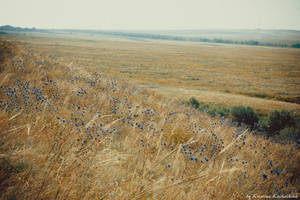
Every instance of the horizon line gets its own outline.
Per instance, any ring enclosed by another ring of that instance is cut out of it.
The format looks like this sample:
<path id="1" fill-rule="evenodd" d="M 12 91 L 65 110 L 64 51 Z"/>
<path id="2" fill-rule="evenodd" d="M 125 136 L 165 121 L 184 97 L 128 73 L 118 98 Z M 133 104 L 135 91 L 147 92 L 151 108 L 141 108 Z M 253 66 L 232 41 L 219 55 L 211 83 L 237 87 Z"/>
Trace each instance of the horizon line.
<path id="1" fill-rule="evenodd" d="M 126 28 L 118 28 L 120 29 L 114 28 L 69 28 L 71 27 L 65 28 L 39 28 L 35 26 L 30 27 L 24 26 L 16 26 L 8 24 L 3 24 L 5 25 L 0 25 L 0 27 L 5 26 L 10 26 L 16 28 L 28 29 L 45 30 L 91 30 L 98 31 L 96 30 L 115 31 L 188 31 L 207 30 L 223 30 L 227 31 L 240 30 L 261 30 L 280 31 L 300 31 L 300 29 L 281 28 L 277 29 L 279 28 L 180 28 L 182 29 L 178 28 L 156 29 L 146 29 Z"/>

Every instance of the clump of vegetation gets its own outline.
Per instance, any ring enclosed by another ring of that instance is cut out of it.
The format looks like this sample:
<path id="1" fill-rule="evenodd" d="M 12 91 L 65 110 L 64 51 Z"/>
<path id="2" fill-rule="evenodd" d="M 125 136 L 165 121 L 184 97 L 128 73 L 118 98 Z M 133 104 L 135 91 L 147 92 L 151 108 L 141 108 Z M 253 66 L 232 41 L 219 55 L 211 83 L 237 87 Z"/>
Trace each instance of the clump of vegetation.
<path id="1" fill-rule="evenodd" d="M 235 120 L 240 123 L 244 123 L 252 127 L 254 127 L 257 123 L 259 119 L 258 114 L 250 107 L 238 106 L 236 106 L 231 109 L 231 113 Z"/>
<path id="2" fill-rule="evenodd" d="M 279 138 L 281 139 L 296 140 L 300 137 L 300 133 L 299 129 L 298 129 L 295 127 L 287 127 L 285 128 L 281 130 L 280 130 L 279 134 Z"/>
<path id="3" fill-rule="evenodd" d="M 199 110 L 203 112 L 206 112 L 212 117 L 218 116 L 223 117 L 228 117 L 230 114 L 230 109 L 222 107 L 219 107 L 211 106 L 207 104 L 203 104 L 201 105 L 199 101 L 193 97 L 191 97 L 187 102 L 183 102 L 185 103 L 192 106 L 194 108 Z"/>
<path id="4" fill-rule="evenodd" d="M 202 104 L 204 105 L 200 105 L 199 108 L 200 111 L 208 111 L 209 110 L 211 106 L 210 106 L 207 104 Z"/>
<path id="5" fill-rule="evenodd" d="M 222 107 L 218 107 L 210 106 L 206 104 L 202 105 L 204 106 L 200 106 L 200 110 L 204 111 L 208 111 L 206 112 L 212 117 L 218 116 L 221 117 L 229 117 L 230 113 L 230 110 L 226 108 Z"/>
<path id="6" fill-rule="evenodd" d="M 268 114 L 265 118 L 261 119 L 257 113 L 250 107 L 240 106 L 234 106 L 231 110 L 227 108 L 211 106 L 207 104 L 200 104 L 198 100 L 193 97 L 185 103 L 203 112 L 207 112 L 211 117 L 232 117 L 234 121 L 238 122 L 239 124 L 243 123 L 249 126 L 249 127 L 257 129 L 262 132 L 270 136 L 277 135 L 281 139 L 297 140 L 300 136 L 300 118 L 292 114 L 292 112 L 284 110 L 278 111 L 276 110 Z"/>
<path id="7" fill-rule="evenodd" d="M 278 135 L 281 130 L 286 128 L 289 127 L 294 127 L 295 123 L 295 118 L 293 114 L 289 111 L 284 110 L 278 111 L 276 110 L 268 114 L 268 116 L 264 119 L 260 121 L 260 129 L 264 131 L 269 135 Z"/>
<path id="8" fill-rule="evenodd" d="M 222 108 L 224 107 L 220 108 L 217 108 L 216 110 L 216 114 L 223 117 L 228 117 L 230 114 L 230 109 L 226 108 Z"/>
<path id="9" fill-rule="evenodd" d="M 192 99 L 191 97 L 187 103 L 189 105 L 190 105 L 196 109 L 198 109 L 200 104 L 198 100 L 196 100 L 193 96 Z"/>

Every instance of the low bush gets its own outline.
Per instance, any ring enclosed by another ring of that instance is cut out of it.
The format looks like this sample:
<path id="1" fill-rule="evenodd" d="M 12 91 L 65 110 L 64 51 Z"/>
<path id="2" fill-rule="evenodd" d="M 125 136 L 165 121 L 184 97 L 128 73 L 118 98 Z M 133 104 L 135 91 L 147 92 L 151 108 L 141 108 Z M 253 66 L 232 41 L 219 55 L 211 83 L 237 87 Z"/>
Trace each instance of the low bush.
<path id="1" fill-rule="evenodd" d="M 210 107 L 207 109 L 207 113 L 212 117 L 215 117 L 216 115 L 216 108 L 212 107 Z"/>
<path id="2" fill-rule="evenodd" d="M 196 109 L 198 109 L 200 104 L 198 100 L 196 100 L 193 96 L 192 99 L 191 97 L 187 103 L 188 104 L 195 108 Z"/>
<path id="3" fill-rule="evenodd" d="M 268 114 L 268 116 L 259 123 L 259 125 L 260 129 L 265 131 L 266 133 L 270 135 L 274 135 L 279 134 L 279 132 L 283 129 L 287 127 L 294 127 L 295 125 L 295 117 L 290 111 L 282 110 L 280 111 L 276 110 Z"/>
<path id="4" fill-rule="evenodd" d="M 217 108 L 216 110 L 216 114 L 222 117 L 228 117 L 230 113 L 230 109 L 224 108 Z"/>
<path id="5" fill-rule="evenodd" d="M 300 138 L 300 116 L 296 116 L 292 114 L 292 112 L 284 110 L 278 111 L 276 110 L 268 114 L 264 119 L 260 119 L 258 115 L 251 107 L 239 106 L 234 106 L 231 110 L 223 107 L 219 107 L 211 106 L 207 104 L 202 104 L 200 105 L 199 101 L 192 97 L 185 103 L 203 112 L 207 112 L 211 117 L 219 116 L 220 117 L 232 117 L 234 121 L 239 123 L 240 126 L 242 122 L 252 128 L 257 129 L 261 132 L 263 132 L 270 136 L 275 135 L 279 136 L 281 140 L 282 139 L 296 140 Z"/>
<path id="6" fill-rule="evenodd" d="M 285 128 L 281 130 L 280 129 L 279 135 L 280 139 L 296 140 L 300 138 L 300 133 L 299 129 L 298 129 L 294 127 L 287 127 Z"/>
<path id="7" fill-rule="evenodd" d="M 257 114 L 251 107 L 237 106 L 236 106 L 231 109 L 231 113 L 234 119 L 235 120 L 240 123 L 244 123 L 252 127 L 254 127 L 257 123 L 259 119 Z"/>
<path id="8" fill-rule="evenodd" d="M 202 104 L 204 105 L 200 105 L 198 109 L 201 111 L 206 112 L 211 116 L 213 117 L 217 116 L 224 117 L 228 117 L 230 113 L 230 110 L 226 108 L 222 107 L 218 107 L 210 106 L 206 104 Z"/>
<path id="9" fill-rule="evenodd" d="M 199 110 L 205 112 L 209 110 L 210 106 L 208 104 L 204 104 L 200 106 L 199 105 Z"/>

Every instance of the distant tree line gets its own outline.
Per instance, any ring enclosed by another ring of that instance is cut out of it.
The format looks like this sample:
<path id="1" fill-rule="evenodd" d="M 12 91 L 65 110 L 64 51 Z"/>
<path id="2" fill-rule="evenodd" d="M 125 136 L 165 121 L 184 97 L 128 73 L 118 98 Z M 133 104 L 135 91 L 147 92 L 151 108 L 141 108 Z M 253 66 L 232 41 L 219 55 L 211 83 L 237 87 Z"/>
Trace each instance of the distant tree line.
<path id="1" fill-rule="evenodd" d="M 214 39 L 199 37 L 185 37 L 181 36 L 165 35 L 156 34 L 140 33 L 134 33 L 118 32 L 101 31 L 96 33 L 103 34 L 116 36 L 131 37 L 137 38 L 152 39 L 169 40 L 180 41 L 201 42 L 219 43 L 228 44 L 240 44 L 245 45 L 262 46 L 283 47 L 285 47 L 300 48 L 300 43 L 293 44 L 277 43 L 269 43 L 261 42 L 254 40 L 246 40 L 242 41 L 225 39 L 214 38 Z"/>
<path id="2" fill-rule="evenodd" d="M 37 29 L 33 27 L 34 28 L 27 28 L 15 27 L 8 25 L 3 25 L 5 26 L 0 26 L 0 30 L 5 31 L 17 31 L 15 32 L 23 31 L 25 32 L 28 31 L 26 32 L 30 31 L 32 32 L 37 30 Z"/>

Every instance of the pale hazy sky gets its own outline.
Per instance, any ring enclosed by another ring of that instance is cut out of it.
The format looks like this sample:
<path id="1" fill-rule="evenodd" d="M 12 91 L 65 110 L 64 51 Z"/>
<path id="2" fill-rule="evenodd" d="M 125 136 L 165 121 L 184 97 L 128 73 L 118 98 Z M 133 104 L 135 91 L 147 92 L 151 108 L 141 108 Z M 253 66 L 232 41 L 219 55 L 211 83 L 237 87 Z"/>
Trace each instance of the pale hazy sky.
<path id="1" fill-rule="evenodd" d="M 25 27 L 50 28 L 114 29 L 225 29 L 251 29 L 255 28 L 272 29 L 293 29 L 300 30 L 300 0 L 0 0 L 0 25 L 9 25 Z"/>

